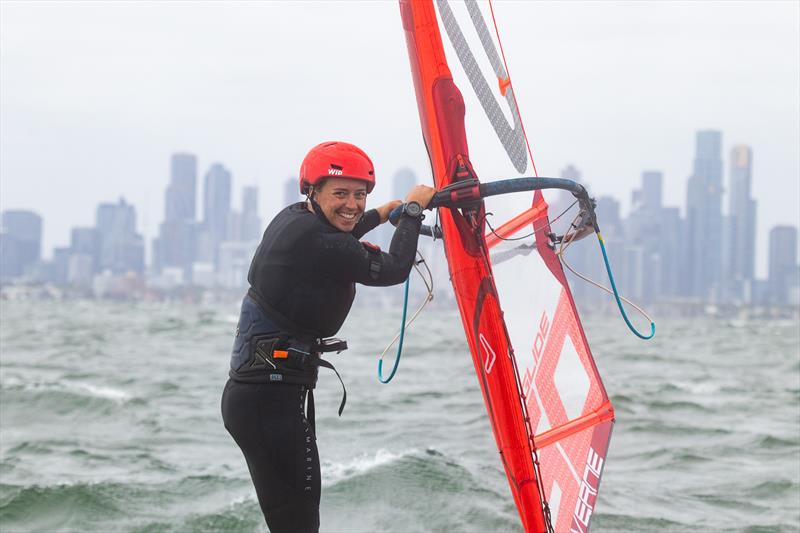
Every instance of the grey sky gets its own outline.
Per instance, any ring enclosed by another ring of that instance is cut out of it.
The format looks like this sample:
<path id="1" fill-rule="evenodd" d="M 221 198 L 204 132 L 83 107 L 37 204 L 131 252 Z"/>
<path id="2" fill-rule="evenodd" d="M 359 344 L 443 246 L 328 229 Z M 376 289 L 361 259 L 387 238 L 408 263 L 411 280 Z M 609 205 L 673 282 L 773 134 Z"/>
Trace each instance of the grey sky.
<path id="1" fill-rule="evenodd" d="M 138 207 L 139 228 L 151 239 L 163 217 L 163 194 L 168 178 L 169 154 L 186 150 L 198 155 L 201 178 L 212 162 L 220 161 L 233 172 L 236 205 L 242 184 L 260 185 L 262 217 L 270 217 L 280 206 L 285 177 L 296 173 L 305 150 L 322 140 L 341 138 L 362 145 L 375 159 L 379 180 L 389 178 L 400 166 L 410 166 L 425 180 L 429 169 L 422 141 L 397 2 L 127 2 L 1 2 L 0 20 L 0 208 L 32 208 L 45 218 L 45 252 L 68 243 L 70 226 L 92 224 L 96 204 L 123 196 Z M 796 2 L 547 2 L 495 2 L 495 12 L 539 172 L 553 176 L 570 162 L 582 170 L 595 195 L 613 194 L 626 205 L 644 169 L 665 172 L 665 203 L 683 206 L 693 156 L 694 134 L 697 129 L 722 130 L 727 180 L 727 154 L 734 143 L 750 144 L 754 153 L 754 194 L 758 202 L 758 274 L 764 276 L 767 232 L 775 223 L 798 224 L 800 188 L 800 3 Z M 377 200 L 389 199 L 390 184 L 378 182 Z"/>

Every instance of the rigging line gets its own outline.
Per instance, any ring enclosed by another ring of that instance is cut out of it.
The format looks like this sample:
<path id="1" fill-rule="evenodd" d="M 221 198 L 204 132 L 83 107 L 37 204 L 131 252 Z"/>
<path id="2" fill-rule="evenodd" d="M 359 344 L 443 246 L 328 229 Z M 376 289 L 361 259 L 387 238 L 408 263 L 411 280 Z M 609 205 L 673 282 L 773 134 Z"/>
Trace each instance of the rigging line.
<path id="1" fill-rule="evenodd" d="M 558 215 L 554 219 L 550 220 L 544 225 L 538 228 L 534 228 L 532 232 L 524 236 L 512 238 L 505 238 L 499 235 L 488 221 L 488 215 L 494 215 L 490 212 L 487 212 L 484 216 L 484 220 L 492 233 L 499 239 L 503 241 L 516 241 L 523 240 L 535 235 L 540 230 L 541 230 L 557 221 L 573 207 L 577 204 L 579 200 L 576 200 L 571 204 Z"/>
<path id="2" fill-rule="evenodd" d="M 488 2 L 497 39 L 500 49 L 501 55 L 508 80 L 508 85 L 511 89 L 516 108 L 526 145 L 534 172 L 534 176 L 538 177 L 538 173 L 529 140 L 525 129 L 524 122 L 516 97 L 516 92 L 511 81 L 511 75 L 507 63 L 494 12 L 492 0 Z"/>
<path id="3" fill-rule="evenodd" d="M 385 384 L 390 382 L 393 378 L 398 368 L 401 355 L 405 331 L 414 321 L 424 308 L 433 298 L 433 278 L 432 273 L 423 255 L 417 250 L 420 260 L 414 262 L 413 266 L 425 284 L 428 293 L 420 307 L 412 314 L 411 318 L 406 321 L 408 298 L 409 279 L 406 280 L 404 292 L 404 300 L 402 322 L 400 330 L 379 356 L 378 367 L 378 373 L 379 381 Z M 388 351 L 399 339 L 399 342 L 394 364 L 389 376 L 385 380 L 382 374 L 383 358 Z M 427 280 L 418 264 L 423 264 L 427 273 Z"/>
<path id="4" fill-rule="evenodd" d="M 655 333 L 655 323 L 648 313 L 636 304 L 627 298 L 618 294 L 603 241 L 599 233 L 598 236 L 606 267 L 613 290 L 585 276 L 573 269 L 566 260 L 564 254 L 573 241 L 572 240 L 562 239 L 558 249 L 557 254 L 563 264 L 568 270 L 581 279 L 597 287 L 615 297 L 617 304 L 626 323 L 633 333 L 645 340 L 652 338 Z M 651 323 L 651 334 L 648 336 L 641 335 L 630 322 L 622 305 L 621 300 L 633 307 Z M 572 222 L 573 228 L 580 219 L 579 214 Z"/>

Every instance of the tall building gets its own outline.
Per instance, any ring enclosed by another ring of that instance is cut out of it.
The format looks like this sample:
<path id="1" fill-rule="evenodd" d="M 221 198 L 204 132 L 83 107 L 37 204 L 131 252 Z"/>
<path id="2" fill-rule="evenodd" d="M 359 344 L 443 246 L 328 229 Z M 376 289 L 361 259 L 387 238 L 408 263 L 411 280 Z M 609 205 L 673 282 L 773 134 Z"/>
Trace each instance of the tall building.
<path id="1" fill-rule="evenodd" d="M 165 221 L 194 221 L 196 217 L 196 192 L 197 170 L 197 159 L 193 154 L 183 153 L 176 153 L 171 156 L 170 177 L 170 183 L 167 188 L 165 205 L 166 209 Z"/>
<path id="2" fill-rule="evenodd" d="M 789 304 L 789 292 L 792 287 L 797 285 L 797 243 L 798 235 L 797 228 L 793 226 L 776 226 L 769 233 L 769 276 L 768 280 L 770 299 L 774 304 Z"/>
<path id="3" fill-rule="evenodd" d="M 243 241 L 248 241 L 259 240 L 264 229 L 258 212 L 258 200 L 259 190 L 257 186 L 245 186 L 242 190 L 242 203 L 241 226 L 239 239 Z"/>
<path id="4" fill-rule="evenodd" d="M 722 235 L 723 231 L 722 202 L 723 186 L 722 188 L 721 132 L 711 130 L 697 131 L 696 142 L 696 150 L 692 176 L 688 179 L 687 196 L 686 254 L 683 266 L 683 278 L 686 283 L 687 295 L 705 299 L 710 298 L 714 300 L 718 299 L 722 274 Z"/>
<path id="5" fill-rule="evenodd" d="M 197 162 L 195 155 L 184 153 L 172 154 L 170 169 L 170 180 L 165 193 L 165 218 L 159 228 L 159 237 L 153 241 L 153 265 L 156 271 L 160 272 L 165 268 L 178 268 L 188 278 L 196 252 L 197 230 L 195 205 L 196 201 Z"/>
<path id="6" fill-rule="evenodd" d="M 87 255 L 92 258 L 92 272 L 96 273 L 101 271 L 101 235 L 97 228 L 91 227 L 76 227 L 71 230 L 71 235 L 69 253 L 78 253 Z"/>
<path id="7" fill-rule="evenodd" d="M 69 262 L 72 251 L 70 247 L 55 247 L 53 253 L 53 272 L 52 281 L 57 285 L 62 286 L 68 284 L 68 274 Z"/>
<path id="8" fill-rule="evenodd" d="M 729 173 L 729 195 L 728 224 L 725 251 L 725 275 L 729 298 L 739 301 L 746 300 L 745 296 L 754 279 L 756 228 L 756 201 L 751 197 L 752 152 L 749 146 L 739 145 L 731 149 Z"/>
<path id="9" fill-rule="evenodd" d="M 228 217 L 231 210 L 231 197 L 232 179 L 231 174 L 221 163 L 213 163 L 205 175 L 204 190 L 204 205 L 203 220 L 204 226 L 218 242 L 226 238 Z"/>
<path id="10" fill-rule="evenodd" d="M 656 171 L 646 171 L 642 173 L 642 188 L 633 194 L 638 195 L 638 203 L 648 211 L 653 213 L 662 208 L 662 195 L 663 173 Z"/>
<path id="11" fill-rule="evenodd" d="M 231 174 L 221 163 L 213 163 L 205 175 L 203 198 L 203 220 L 196 251 L 195 260 L 216 265 L 218 261 L 218 252 L 220 244 L 225 240 L 231 237 L 228 231 L 233 229 L 232 225 L 238 225 L 237 217 L 231 217 L 231 195 L 232 179 Z"/>
<path id="12" fill-rule="evenodd" d="M 42 218 L 34 212 L 25 210 L 7 210 L 2 213 L 0 228 L 0 277 L 6 279 L 19 276 L 30 272 L 41 258 L 42 224 Z"/>
<path id="13" fill-rule="evenodd" d="M 663 226 L 662 188 L 663 176 L 661 172 L 647 171 L 642 173 L 642 187 L 633 192 L 632 210 L 628 218 L 625 233 L 627 247 L 625 265 L 625 278 L 629 281 L 628 292 L 635 297 L 649 301 L 653 301 L 661 295 L 665 277 L 664 256 L 662 246 L 665 242 L 665 234 L 676 229 Z"/>
<path id="14" fill-rule="evenodd" d="M 596 213 L 603 226 L 603 234 L 612 233 L 618 236 L 622 235 L 621 212 L 620 202 L 614 198 L 609 196 L 603 196 L 596 199 L 597 204 L 595 210 Z"/>
<path id="15" fill-rule="evenodd" d="M 135 207 L 125 202 L 124 198 L 120 198 L 119 202 L 115 204 L 108 203 L 100 204 L 97 209 L 95 229 L 99 246 L 99 271 L 107 270 L 114 274 L 124 274 L 130 272 L 142 274 L 144 270 L 144 241 L 141 235 L 136 233 L 136 216 Z M 87 235 L 86 240 L 92 238 Z M 91 258 L 90 254 L 83 254 Z M 86 264 L 86 259 L 81 261 Z"/>
<path id="16" fill-rule="evenodd" d="M 682 241 L 681 237 L 684 233 L 684 221 L 680 215 L 680 209 L 676 207 L 665 207 L 660 210 L 659 223 L 662 229 L 658 246 L 660 258 L 661 272 L 660 280 L 661 286 L 659 291 L 662 296 L 673 297 L 681 294 L 681 285 L 680 270 L 682 247 Z"/>

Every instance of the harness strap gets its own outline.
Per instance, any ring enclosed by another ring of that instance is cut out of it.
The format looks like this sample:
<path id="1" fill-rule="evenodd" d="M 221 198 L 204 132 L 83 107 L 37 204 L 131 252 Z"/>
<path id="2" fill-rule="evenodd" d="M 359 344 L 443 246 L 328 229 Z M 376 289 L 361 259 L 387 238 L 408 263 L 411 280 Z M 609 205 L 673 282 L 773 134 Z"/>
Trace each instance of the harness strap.
<path id="1" fill-rule="evenodd" d="M 340 375 L 333 365 L 329 362 L 319 357 L 318 361 L 318 365 L 329 369 L 333 370 L 339 380 L 343 390 L 342 400 L 341 400 L 338 412 L 340 417 L 345 406 L 346 402 L 347 395 L 345 386 L 342 379 Z"/>
<path id="2" fill-rule="evenodd" d="M 333 365 L 329 362 L 319 357 L 316 362 L 320 366 L 333 370 L 339 380 L 343 390 L 343 394 L 338 411 L 340 417 L 346 404 L 346 388 L 340 375 Z M 315 432 L 315 406 L 313 388 L 308 388 L 308 394 L 306 416 L 313 431 Z"/>

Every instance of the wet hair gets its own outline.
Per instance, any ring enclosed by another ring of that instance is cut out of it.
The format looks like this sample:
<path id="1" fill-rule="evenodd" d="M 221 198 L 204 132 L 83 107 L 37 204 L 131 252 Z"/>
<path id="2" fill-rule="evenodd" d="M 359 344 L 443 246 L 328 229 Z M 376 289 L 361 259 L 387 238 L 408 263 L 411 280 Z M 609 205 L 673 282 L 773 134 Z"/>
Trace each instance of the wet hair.
<path id="1" fill-rule="evenodd" d="M 314 185 L 309 186 L 307 198 L 311 199 L 315 198 L 315 194 L 322 190 L 326 184 L 329 178 L 322 178 Z"/>

